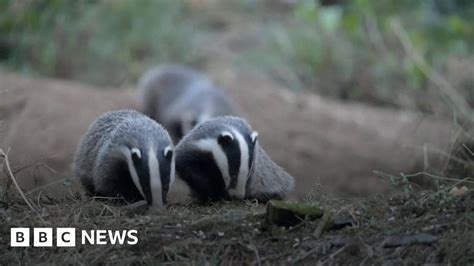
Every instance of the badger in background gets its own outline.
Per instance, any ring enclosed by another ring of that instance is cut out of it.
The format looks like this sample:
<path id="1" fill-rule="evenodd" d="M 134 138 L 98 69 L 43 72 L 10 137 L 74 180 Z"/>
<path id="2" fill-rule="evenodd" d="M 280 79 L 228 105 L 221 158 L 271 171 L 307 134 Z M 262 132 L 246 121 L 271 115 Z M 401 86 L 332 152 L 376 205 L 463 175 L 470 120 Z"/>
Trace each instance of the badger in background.
<path id="1" fill-rule="evenodd" d="M 228 98 L 220 89 L 216 88 L 212 81 L 202 74 L 195 70 L 189 67 L 181 65 L 162 65 L 154 68 L 145 73 L 138 82 L 142 112 L 163 125 L 168 130 L 175 141 L 179 140 L 187 133 L 198 124 L 211 118 L 227 115 L 238 115 L 239 111 L 235 103 Z"/>

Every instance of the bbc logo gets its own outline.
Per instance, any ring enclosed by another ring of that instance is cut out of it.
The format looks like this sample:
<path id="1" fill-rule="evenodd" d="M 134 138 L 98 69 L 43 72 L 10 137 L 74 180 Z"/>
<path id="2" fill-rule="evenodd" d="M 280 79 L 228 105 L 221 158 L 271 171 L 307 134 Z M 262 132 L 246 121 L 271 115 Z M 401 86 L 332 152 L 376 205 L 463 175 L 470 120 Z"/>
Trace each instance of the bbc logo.
<path id="1" fill-rule="evenodd" d="M 33 233 L 32 238 L 34 247 L 53 247 L 53 228 L 33 228 Z M 74 247 L 76 243 L 76 228 L 56 228 L 56 246 L 61 247 Z M 11 228 L 11 239 L 10 243 L 11 247 L 30 247 L 30 228 Z"/>

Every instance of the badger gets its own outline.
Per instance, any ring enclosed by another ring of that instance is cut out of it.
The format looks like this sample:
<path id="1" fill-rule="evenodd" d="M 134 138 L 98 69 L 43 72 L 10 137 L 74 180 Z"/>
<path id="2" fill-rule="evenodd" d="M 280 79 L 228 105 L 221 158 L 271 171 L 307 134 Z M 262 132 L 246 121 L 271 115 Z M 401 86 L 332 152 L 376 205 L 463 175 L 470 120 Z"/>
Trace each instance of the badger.
<path id="1" fill-rule="evenodd" d="M 134 203 L 145 200 L 148 205 L 160 208 L 164 206 L 170 185 L 174 182 L 175 170 L 172 141 L 166 130 L 156 122 L 148 117 L 138 112 L 130 110 L 107 112 L 95 120 L 81 140 L 74 157 L 73 172 L 89 195 L 109 197 L 121 197 L 128 203 Z"/>
<path id="2" fill-rule="evenodd" d="M 149 116 L 163 125 L 168 130 L 175 141 L 179 140 L 197 124 L 214 117 L 228 115 L 237 115 L 239 111 L 235 103 L 228 98 L 221 90 L 216 88 L 212 81 L 202 74 L 189 67 L 181 65 L 161 65 L 150 70 L 143 75 L 138 83 L 142 112 Z"/>
<path id="3" fill-rule="evenodd" d="M 178 193 L 190 193 L 189 197 L 204 201 L 210 201 L 237 199 L 256 199 L 264 202 L 273 198 L 284 199 L 294 187 L 294 178 L 272 160 L 258 143 L 258 133 L 252 129 L 244 119 L 230 116 L 222 116 L 200 123 L 185 136 L 177 145 L 175 149 L 176 171 L 177 180 L 176 185 L 171 188 L 170 193 L 175 197 L 188 198 Z"/>

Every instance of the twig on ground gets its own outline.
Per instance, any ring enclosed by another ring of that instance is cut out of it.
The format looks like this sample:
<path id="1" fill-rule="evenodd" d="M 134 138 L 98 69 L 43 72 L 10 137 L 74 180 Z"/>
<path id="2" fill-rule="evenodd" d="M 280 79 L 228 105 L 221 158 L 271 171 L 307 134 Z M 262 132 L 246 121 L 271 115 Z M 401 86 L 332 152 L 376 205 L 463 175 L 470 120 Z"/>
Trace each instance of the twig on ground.
<path id="1" fill-rule="evenodd" d="M 29 165 L 28 165 L 21 167 L 17 169 L 13 172 L 15 175 L 24 170 L 33 167 L 43 167 L 55 174 L 60 175 L 61 175 L 60 173 L 51 167 L 49 166 L 45 163 L 37 163 Z"/>
<path id="2" fill-rule="evenodd" d="M 91 264 L 95 264 L 101 260 L 105 254 L 109 252 L 114 249 L 114 245 L 110 245 L 110 246 L 102 248 L 101 250 L 99 249 L 100 252 L 99 253 L 93 260 L 92 258 Z"/>
<path id="3" fill-rule="evenodd" d="M 305 259 L 306 258 L 319 249 L 320 249 L 320 247 L 318 244 L 317 246 L 304 253 L 296 258 L 290 261 L 290 263 L 294 264 Z"/>
<path id="4" fill-rule="evenodd" d="M 330 219 L 330 214 L 328 210 L 326 210 L 323 215 L 323 216 L 320 221 L 314 233 L 313 234 L 316 238 L 320 238 Z"/>
<path id="5" fill-rule="evenodd" d="M 331 260 L 334 260 L 335 257 L 346 249 L 346 246 L 343 246 L 343 247 L 337 250 L 333 253 L 329 255 L 329 258 L 325 261 L 320 264 L 324 264 L 323 265 L 328 263 L 330 259 Z"/>
<path id="6" fill-rule="evenodd" d="M 257 265 L 260 266 L 261 264 L 261 259 L 259 254 L 258 249 L 255 244 L 253 244 L 253 243 L 249 245 L 251 248 L 255 255 L 255 260 L 253 264 L 256 262 Z"/>
<path id="7" fill-rule="evenodd" d="M 40 213 L 33 205 L 23 192 L 16 179 L 11 169 L 9 161 L 8 154 L 3 151 L 3 149 L 0 149 L 0 157 L 2 157 L 7 171 L 18 192 L 19 192 L 25 202 L 28 206 L 38 217 L 40 221 L 44 224 L 46 224 L 46 222 L 43 218 Z"/>
<path id="8" fill-rule="evenodd" d="M 474 152 L 464 143 L 462 144 L 465 149 L 469 152 L 471 156 L 474 156 Z"/>
<path id="9" fill-rule="evenodd" d="M 56 184 L 69 180 L 69 178 L 65 178 L 58 180 L 44 185 L 42 186 L 37 187 L 28 191 L 27 190 L 27 194 L 31 194 L 35 192 L 43 189 Z"/>
<path id="10" fill-rule="evenodd" d="M 462 182 L 472 184 L 474 184 L 474 181 L 470 181 L 471 178 L 469 177 L 462 179 L 455 178 L 451 178 L 439 176 L 425 172 L 416 172 L 418 173 L 410 174 L 403 174 L 404 177 L 414 177 L 422 175 L 426 175 L 427 176 L 435 179 L 439 179 L 449 181 L 458 182 Z"/>

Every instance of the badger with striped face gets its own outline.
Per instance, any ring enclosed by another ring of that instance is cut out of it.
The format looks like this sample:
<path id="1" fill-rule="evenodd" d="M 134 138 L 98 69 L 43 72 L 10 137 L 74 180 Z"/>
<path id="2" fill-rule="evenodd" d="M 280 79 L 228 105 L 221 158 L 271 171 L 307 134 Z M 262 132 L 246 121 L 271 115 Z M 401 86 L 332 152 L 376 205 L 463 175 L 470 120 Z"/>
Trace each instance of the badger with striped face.
<path id="1" fill-rule="evenodd" d="M 169 186 L 174 182 L 175 170 L 172 141 L 164 128 L 154 121 L 146 116 L 137 112 L 129 110 L 108 112 L 96 120 L 82 139 L 75 154 L 73 172 L 90 195 L 110 197 L 120 197 L 129 203 L 145 200 L 149 206 L 161 207 L 165 204 Z"/>
<path id="2" fill-rule="evenodd" d="M 183 193 L 189 190 L 192 195 L 202 201 L 210 200 L 214 201 L 222 199 L 226 200 L 233 199 L 257 199 L 261 201 L 266 201 L 273 198 L 285 198 L 294 186 L 294 178 L 273 162 L 267 155 L 258 143 L 258 133 L 252 130 L 246 121 L 237 117 L 226 116 L 216 118 L 200 123 L 183 138 L 176 147 L 176 170 L 178 179 L 177 186 L 173 186 L 171 190 Z M 188 187 L 189 189 L 177 187 L 179 185 Z"/>
<path id="3" fill-rule="evenodd" d="M 141 78 L 138 84 L 142 111 L 149 116 L 163 125 L 170 133 L 174 140 L 178 141 L 193 128 L 199 123 L 218 116 L 229 115 L 235 115 L 239 112 L 237 106 L 218 88 L 213 83 L 208 77 L 189 67 L 182 65 L 160 65 L 146 72 Z"/>

